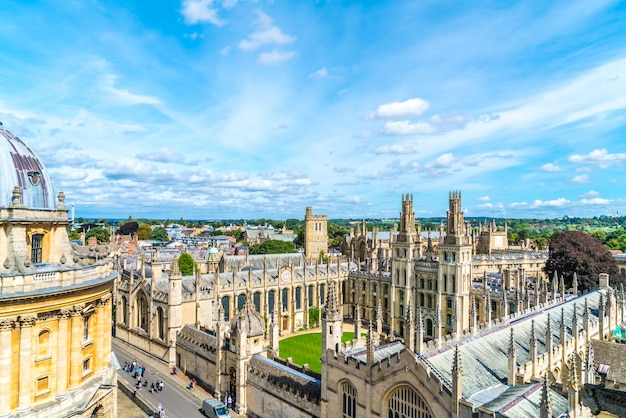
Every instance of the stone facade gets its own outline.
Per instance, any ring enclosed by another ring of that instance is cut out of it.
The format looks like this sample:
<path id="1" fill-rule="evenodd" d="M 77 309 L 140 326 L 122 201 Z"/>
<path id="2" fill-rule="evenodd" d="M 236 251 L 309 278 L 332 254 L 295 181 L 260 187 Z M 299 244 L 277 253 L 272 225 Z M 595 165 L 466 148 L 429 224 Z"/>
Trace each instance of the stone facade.
<path id="1" fill-rule="evenodd" d="M 3 263 L 0 269 L 0 386 L 0 417 L 45 417 L 70 415 L 78 417 L 117 417 L 115 372 L 111 356 L 112 291 L 116 275 L 108 246 L 94 245 L 81 249 L 73 248 L 67 235 L 68 213 L 63 192 L 58 193 L 56 207 L 51 207 L 47 198 L 52 189 L 50 184 L 42 184 L 44 179 L 49 180 L 42 164 L 37 159 L 37 164 L 31 166 L 42 172 L 29 171 L 28 199 L 22 199 L 22 186 L 13 187 L 11 205 L 0 207 L 0 259 Z M 36 157 L 29 148 L 29 156 L 2 158 L 1 161 L 20 161 L 28 166 Z M 10 178 L 12 167 L 2 167 L 2 178 Z M 3 134 L 0 139 L 7 138 L 16 141 L 15 137 L 0 129 Z"/>

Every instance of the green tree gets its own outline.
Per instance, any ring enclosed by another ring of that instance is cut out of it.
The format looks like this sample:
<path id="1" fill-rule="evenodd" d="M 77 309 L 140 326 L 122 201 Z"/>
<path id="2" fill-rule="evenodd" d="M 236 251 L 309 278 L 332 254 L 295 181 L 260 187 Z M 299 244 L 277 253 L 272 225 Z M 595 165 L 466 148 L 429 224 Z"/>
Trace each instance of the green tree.
<path id="1" fill-rule="evenodd" d="M 314 328 L 318 326 L 319 320 L 319 312 L 320 314 L 319 308 L 313 306 L 309 308 L 308 317 L 309 324 L 309 328 Z"/>
<path id="2" fill-rule="evenodd" d="M 133 221 L 129 221 L 120 226 L 118 232 L 121 235 L 131 235 L 138 231 L 139 225 L 137 222 Z"/>
<path id="3" fill-rule="evenodd" d="M 169 237 L 165 228 L 161 227 L 155 227 L 149 239 L 163 242 L 169 240 Z"/>
<path id="4" fill-rule="evenodd" d="M 294 243 L 277 240 L 267 240 L 260 244 L 256 244 L 249 247 L 249 254 L 271 254 L 294 253 L 295 251 L 295 247 Z"/>
<path id="5" fill-rule="evenodd" d="M 179 257 L 177 261 L 180 271 L 183 276 L 188 276 L 193 274 L 194 267 L 198 268 L 197 267 L 197 263 L 194 261 L 192 256 L 188 253 L 184 251 Z"/>
<path id="6" fill-rule="evenodd" d="M 79 232 L 72 228 L 68 228 L 68 236 L 70 240 L 78 240 L 80 239 L 80 235 Z"/>
<path id="7" fill-rule="evenodd" d="M 146 223 L 143 223 L 138 226 L 137 235 L 138 239 L 141 240 L 148 240 L 150 237 L 152 233 L 152 229 L 150 225 Z"/>
<path id="8" fill-rule="evenodd" d="M 88 230 L 85 235 L 85 239 L 87 239 L 92 236 L 96 236 L 98 243 L 108 243 L 110 240 L 110 235 L 109 231 L 104 228 L 100 227 L 94 227 Z"/>

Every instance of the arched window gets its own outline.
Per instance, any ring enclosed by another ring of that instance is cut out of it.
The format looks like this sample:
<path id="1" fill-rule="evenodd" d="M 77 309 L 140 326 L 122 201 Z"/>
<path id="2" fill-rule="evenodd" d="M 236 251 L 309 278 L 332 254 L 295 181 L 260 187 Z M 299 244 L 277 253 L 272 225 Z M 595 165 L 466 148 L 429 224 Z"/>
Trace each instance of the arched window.
<path id="1" fill-rule="evenodd" d="M 270 290 L 268 293 L 268 300 L 267 302 L 269 311 L 271 314 L 274 310 L 275 300 L 275 292 L 274 290 Z"/>
<path id="2" fill-rule="evenodd" d="M 83 340 L 86 341 L 90 339 L 90 319 L 91 317 L 92 316 L 88 315 L 83 317 Z"/>
<path id="3" fill-rule="evenodd" d="M 255 309 L 255 311 L 259 313 L 261 312 L 260 309 L 261 308 L 260 303 L 260 292 L 256 292 L 253 296 L 253 301 Z"/>
<path id="4" fill-rule="evenodd" d="M 116 319 L 124 324 L 128 325 L 128 313 L 127 300 L 125 296 L 122 296 L 121 301 L 119 307 L 121 315 Z"/>
<path id="5" fill-rule="evenodd" d="M 295 308 L 296 310 L 300 310 L 302 308 L 301 303 L 301 289 L 300 287 L 296 287 L 295 292 L 295 303 L 296 307 Z"/>
<path id="6" fill-rule="evenodd" d="M 341 383 L 342 403 L 342 418 L 356 418 L 356 390 L 350 382 L 345 381 Z"/>
<path id="7" fill-rule="evenodd" d="M 31 237 L 31 259 L 32 263 L 42 263 L 42 242 L 43 234 L 33 234 Z"/>
<path id="8" fill-rule="evenodd" d="M 228 296 L 224 296 L 223 298 L 222 296 L 222 305 L 224 313 L 224 318 L 223 318 L 226 322 L 230 321 L 230 299 Z"/>
<path id="9" fill-rule="evenodd" d="M 162 307 L 158 307 L 156 311 L 157 327 L 157 335 L 159 339 L 164 340 L 165 333 L 164 314 Z"/>
<path id="10" fill-rule="evenodd" d="M 286 311 L 287 309 L 288 311 L 289 297 L 289 291 L 287 288 L 283 288 L 281 292 L 281 296 L 282 310 Z"/>
<path id="11" fill-rule="evenodd" d="M 245 294 L 239 294 L 237 298 L 237 310 L 239 311 L 242 309 L 245 302 L 246 296 Z"/>
<path id="12" fill-rule="evenodd" d="M 407 417 L 416 418 L 434 418 L 433 414 L 424 400 L 416 390 L 412 386 L 404 385 L 391 390 L 391 394 L 388 398 L 386 403 L 387 415 L 388 418 L 403 418 Z"/>
<path id="13" fill-rule="evenodd" d="M 320 284 L 319 287 L 319 295 L 320 305 L 322 305 L 324 304 L 325 296 L 325 286 L 324 284 Z M 342 283 L 344 283 L 343 281 Z"/>
<path id="14" fill-rule="evenodd" d="M 312 307 L 314 302 L 313 299 L 313 287 L 314 286 L 310 285 L 308 287 L 308 307 Z"/>
<path id="15" fill-rule="evenodd" d="M 433 321 L 430 319 L 426 319 L 426 335 L 431 336 L 433 336 Z"/>
<path id="16" fill-rule="evenodd" d="M 136 313 L 137 319 L 136 326 L 142 329 L 148 333 L 148 304 L 144 295 L 140 294 L 136 300 L 137 311 L 137 315 Z"/>
<path id="17" fill-rule="evenodd" d="M 44 357 L 50 355 L 50 338 L 51 334 L 49 330 L 45 329 L 39 333 L 37 341 L 37 357 Z"/>

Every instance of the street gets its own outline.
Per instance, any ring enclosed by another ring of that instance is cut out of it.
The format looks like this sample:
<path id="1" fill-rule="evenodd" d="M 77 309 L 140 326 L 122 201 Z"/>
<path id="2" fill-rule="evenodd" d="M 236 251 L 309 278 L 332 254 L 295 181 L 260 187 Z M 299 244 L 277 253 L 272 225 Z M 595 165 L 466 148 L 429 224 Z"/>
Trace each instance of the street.
<path id="1" fill-rule="evenodd" d="M 190 390 L 186 387 L 189 381 L 180 370 L 177 375 L 171 375 L 171 370 L 163 363 L 120 341 L 113 339 L 112 348 L 120 364 L 127 362 L 137 361 L 137 365 L 145 367 L 144 376 L 149 382 L 146 388 L 142 386 L 141 390 L 137 391 L 136 396 L 148 404 L 154 406 L 154 413 L 161 402 L 168 418 L 183 418 L 202 417 L 203 415 L 200 411 L 202 400 L 211 396 L 199 387 Z M 124 382 L 130 387 L 134 387 L 136 381 L 132 373 L 119 369 L 118 374 L 120 380 Z M 164 381 L 164 389 L 159 392 L 149 393 L 150 384 L 158 381 Z M 119 417 L 125 417 L 124 411 L 118 411 Z"/>

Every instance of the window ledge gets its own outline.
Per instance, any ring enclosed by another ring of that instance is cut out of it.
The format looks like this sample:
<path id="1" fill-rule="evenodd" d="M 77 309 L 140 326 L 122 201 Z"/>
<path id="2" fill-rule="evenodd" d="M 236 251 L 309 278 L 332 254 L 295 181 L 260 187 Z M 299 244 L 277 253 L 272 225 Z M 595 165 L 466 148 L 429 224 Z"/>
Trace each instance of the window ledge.
<path id="1" fill-rule="evenodd" d="M 45 355 L 36 357 L 35 360 L 35 362 L 39 362 L 50 359 L 52 358 L 52 354 L 47 354 Z M 36 396 L 38 396 L 37 394 Z"/>
<path id="2" fill-rule="evenodd" d="M 93 338 L 88 338 L 90 339 L 84 340 L 82 342 L 81 347 L 84 348 L 92 344 L 93 344 L 94 340 Z"/>

